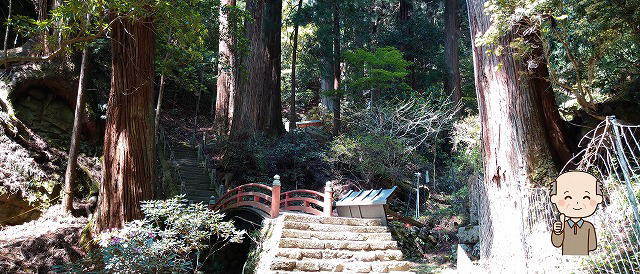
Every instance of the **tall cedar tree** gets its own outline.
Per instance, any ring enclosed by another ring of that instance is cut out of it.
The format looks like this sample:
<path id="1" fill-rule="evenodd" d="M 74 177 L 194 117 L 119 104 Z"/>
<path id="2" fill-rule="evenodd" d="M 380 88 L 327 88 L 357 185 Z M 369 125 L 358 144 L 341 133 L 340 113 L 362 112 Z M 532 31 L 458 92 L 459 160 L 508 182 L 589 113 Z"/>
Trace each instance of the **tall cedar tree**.
<path id="1" fill-rule="evenodd" d="M 341 63 L 340 28 L 340 16 L 339 1 L 333 1 L 333 89 L 336 93 L 334 96 L 333 121 L 333 135 L 335 136 L 339 135 L 341 127 L 341 95 L 339 91 L 340 87 L 341 75 Z"/>
<path id="2" fill-rule="evenodd" d="M 154 30 L 152 18 L 148 17 L 133 19 L 124 17 L 118 18 L 112 17 L 113 23 L 111 32 L 112 50 L 112 68 L 111 89 L 108 102 L 107 118 L 104 145 L 104 177 L 100 188 L 98 209 L 95 229 L 99 232 L 114 228 L 121 228 L 125 222 L 143 217 L 139 202 L 153 198 L 153 188 L 155 159 L 153 131 L 154 119 L 153 114 L 154 92 L 153 82 L 154 70 Z"/>
<path id="3" fill-rule="evenodd" d="M 233 121 L 231 127 L 231 135 L 235 138 L 242 138 L 257 132 L 261 132 L 274 136 L 284 133 L 284 126 L 282 122 L 281 87 L 281 42 L 282 0 L 248 0 L 247 5 L 247 10 L 253 18 L 245 23 L 248 40 L 250 44 L 250 55 L 243 59 L 242 65 L 244 73 L 240 76 L 236 98 L 233 109 Z"/>
<path id="4" fill-rule="evenodd" d="M 446 84 L 445 88 L 454 103 L 459 103 L 462 97 L 461 86 L 459 52 L 459 15 L 458 0 L 445 0 L 445 10 L 444 14 L 445 30 L 445 45 L 444 49 L 447 72 Z"/>
<path id="5" fill-rule="evenodd" d="M 513 262 L 512 267 L 527 267 L 516 263 L 524 264 L 526 248 L 520 239 L 524 237 L 522 220 L 528 217 L 521 211 L 526 204 L 521 189 L 535 185 L 549 184 L 556 172 L 553 164 L 542 111 L 542 102 L 539 97 L 540 87 L 524 74 L 526 67 L 514 59 L 512 49 L 508 46 L 516 34 L 512 32 L 501 39 L 500 44 L 506 49 L 500 56 L 487 52 L 490 47 L 473 45 L 476 91 L 482 128 L 482 144 L 484 171 L 484 187 L 481 193 L 490 202 L 484 214 L 488 217 L 484 220 L 489 237 L 482 248 L 488 257 L 509 258 Z M 483 12 L 485 0 L 472 0 L 467 2 L 472 42 L 490 27 L 490 17 Z"/>
<path id="6" fill-rule="evenodd" d="M 234 50 L 235 40 L 231 25 L 233 19 L 229 17 L 228 9 L 236 5 L 236 0 L 222 0 L 220 9 L 219 22 L 219 52 L 220 60 L 218 64 L 217 93 L 216 97 L 215 118 L 217 130 L 220 134 L 228 134 L 230 129 L 231 124 L 233 117 L 234 102 L 236 94 L 236 83 L 237 71 L 236 56 Z"/>

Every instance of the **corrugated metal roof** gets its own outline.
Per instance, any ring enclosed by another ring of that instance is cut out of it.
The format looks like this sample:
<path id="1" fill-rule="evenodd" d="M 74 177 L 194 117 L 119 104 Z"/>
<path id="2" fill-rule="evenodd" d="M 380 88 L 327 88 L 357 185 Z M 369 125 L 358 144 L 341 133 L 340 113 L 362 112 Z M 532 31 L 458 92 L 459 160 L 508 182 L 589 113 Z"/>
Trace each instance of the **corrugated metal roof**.
<path id="1" fill-rule="evenodd" d="M 389 189 L 368 190 L 356 191 L 350 191 L 341 199 L 336 202 L 336 206 L 364 205 L 371 205 L 386 204 L 389 197 L 394 193 L 398 186 L 394 186 L 393 188 Z"/>

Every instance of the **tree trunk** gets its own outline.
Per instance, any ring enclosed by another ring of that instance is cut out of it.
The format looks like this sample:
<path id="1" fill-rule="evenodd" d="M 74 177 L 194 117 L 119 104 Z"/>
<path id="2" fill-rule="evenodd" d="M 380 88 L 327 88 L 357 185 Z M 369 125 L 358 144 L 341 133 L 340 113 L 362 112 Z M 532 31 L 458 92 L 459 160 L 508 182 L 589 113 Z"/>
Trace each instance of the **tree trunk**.
<path id="1" fill-rule="evenodd" d="M 76 185 L 75 181 L 76 177 L 77 161 L 79 150 L 79 143 L 82 117 L 84 116 L 84 110 L 85 102 L 84 93 L 86 82 L 86 69 L 88 54 L 88 46 L 85 46 L 82 53 L 82 59 L 80 69 L 80 74 L 78 82 L 77 97 L 74 116 L 74 122 L 72 131 L 70 148 L 68 156 L 68 161 L 65 176 L 64 193 L 62 203 L 65 213 L 71 215 L 73 211 L 73 191 Z"/>
<path id="2" fill-rule="evenodd" d="M 224 11 L 224 7 L 232 7 L 236 5 L 236 0 L 223 0 L 221 4 L 219 30 L 219 58 L 216 100 L 215 115 L 215 122 L 217 130 L 219 134 L 228 134 L 231 128 L 231 124 L 233 120 L 234 104 L 236 99 L 237 77 L 237 65 L 236 61 L 237 57 L 234 50 L 235 44 L 235 39 L 232 32 L 233 28 L 233 24 L 235 24 L 229 16 L 228 12 Z"/>
<path id="3" fill-rule="evenodd" d="M 153 86 L 154 66 L 154 29 L 152 19 L 148 17 L 133 19 L 124 17 L 116 19 L 112 26 L 111 34 L 112 48 L 112 70 L 111 89 L 109 97 L 104 145 L 104 174 L 99 195 L 99 205 L 96 222 L 96 231 L 101 232 L 114 228 L 121 228 L 125 222 L 143 217 L 139 202 L 153 198 L 153 188 L 155 160 L 153 130 L 153 113 L 154 91 Z"/>
<path id="4" fill-rule="evenodd" d="M 243 65 L 247 72 L 247 77 L 240 78 L 234 109 L 233 122 L 231 126 L 231 135 L 237 137 L 247 136 L 259 131 L 272 135 L 278 135 L 284 133 L 284 127 L 282 121 L 281 90 L 280 82 L 281 64 L 281 45 L 280 41 L 282 16 L 282 1 L 249 0 L 247 4 L 247 9 L 254 18 L 246 23 L 247 36 L 251 50 L 248 57 L 244 58 Z"/>
<path id="5" fill-rule="evenodd" d="M 333 2 L 333 51 L 334 55 L 333 66 L 333 89 L 335 92 L 334 100 L 335 100 L 333 112 L 333 135 L 335 136 L 339 135 L 341 128 L 341 95 L 339 91 L 340 87 L 341 73 L 341 66 L 340 62 L 341 58 L 340 37 L 340 23 L 339 2 L 335 0 Z"/>
<path id="6" fill-rule="evenodd" d="M 296 67 L 298 44 L 298 35 L 299 27 L 296 19 L 294 23 L 293 46 L 292 58 L 291 85 L 290 107 L 289 128 L 290 131 L 296 128 L 296 123 L 297 119 L 295 101 L 296 103 Z M 302 0 L 299 0 L 298 5 L 298 12 L 300 12 L 302 5 Z"/>
<path id="7" fill-rule="evenodd" d="M 49 2 L 49 0 L 38 0 L 36 6 L 36 11 L 38 18 L 39 21 L 47 20 L 49 17 L 49 11 L 51 6 Z M 50 50 L 47 42 L 49 34 L 47 30 L 46 30 L 41 33 L 40 38 L 42 40 L 43 46 L 43 50 L 45 54 L 49 54 Z"/>
<path id="8" fill-rule="evenodd" d="M 444 14 L 445 28 L 445 44 L 444 48 L 445 54 L 445 62 L 447 70 L 447 76 L 445 84 L 446 91 L 450 94 L 453 104 L 459 104 L 462 97 L 461 88 L 459 53 L 459 29 L 458 0 L 445 0 L 445 10 Z"/>
<path id="9" fill-rule="evenodd" d="M 413 50 L 410 44 L 410 37 L 413 37 L 412 26 L 409 21 L 411 12 L 413 9 L 413 5 L 411 0 L 399 0 L 399 12 L 398 16 L 399 24 L 400 31 L 402 35 L 404 41 L 401 45 L 400 49 L 404 54 L 405 58 L 408 58 L 412 63 L 409 67 L 409 73 L 406 77 L 406 81 L 410 84 L 411 89 L 415 90 L 417 89 L 416 82 L 416 68 L 415 59 L 412 54 L 413 54 Z"/>
<path id="10" fill-rule="evenodd" d="M 159 125 L 160 115 L 163 97 L 165 84 L 165 77 L 164 73 L 162 73 L 160 79 L 160 84 L 158 96 L 156 110 L 155 110 L 154 131 L 154 138 L 156 144 L 157 142 L 159 128 Z"/>
<path id="11" fill-rule="evenodd" d="M 527 68 L 527 77 L 532 89 L 536 90 L 540 102 L 538 111 L 542 114 L 543 120 L 542 124 L 545 128 L 546 136 L 551 148 L 551 152 L 556 168 L 560 169 L 570 160 L 573 155 L 572 150 L 576 147 L 569 138 L 566 133 L 567 129 L 566 124 L 560 116 L 554 94 L 553 88 L 551 84 L 548 66 L 543 47 L 543 41 L 540 40 L 541 35 L 539 31 L 533 32 L 528 32 L 529 27 L 524 21 L 518 29 L 514 30 L 518 37 L 522 37 L 533 47 L 528 57 L 531 64 L 536 64 L 531 66 L 522 66 Z"/>
<path id="12" fill-rule="evenodd" d="M 479 47 L 473 42 L 473 53 L 476 89 L 479 111 L 482 127 L 482 144 L 484 171 L 484 183 L 481 191 L 484 201 L 481 223 L 483 244 L 481 254 L 483 258 L 499 260 L 503 262 L 505 258 L 509 258 L 509 272 L 513 269 L 528 269 L 525 254 L 527 248 L 523 242 L 525 237 L 523 224 L 528 218 L 528 200 L 524 196 L 526 188 L 536 185 L 548 185 L 556 174 L 546 136 L 543 115 L 540 110 L 541 104 L 536 86 L 523 75 L 524 67 L 514 60 L 509 44 L 513 35 L 509 34 L 499 42 L 505 47 L 505 52 L 499 56 L 487 54 L 487 46 Z M 484 0 L 467 1 L 472 42 L 490 27 L 489 17 L 483 12 Z M 505 264 L 492 264 L 492 272 L 507 271 Z"/>
<path id="13" fill-rule="evenodd" d="M 8 45 L 9 29 L 10 31 L 9 24 L 9 20 L 11 19 L 12 5 L 12 0 L 9 0 L 8 9 L 8 14 L 6 24 L 4 42 L 4 55 L 5 59 L 8 58 Z M 9 70 L 8 65 L 9 64 L 5 61 L 4 65 L 7 72 Z"/>

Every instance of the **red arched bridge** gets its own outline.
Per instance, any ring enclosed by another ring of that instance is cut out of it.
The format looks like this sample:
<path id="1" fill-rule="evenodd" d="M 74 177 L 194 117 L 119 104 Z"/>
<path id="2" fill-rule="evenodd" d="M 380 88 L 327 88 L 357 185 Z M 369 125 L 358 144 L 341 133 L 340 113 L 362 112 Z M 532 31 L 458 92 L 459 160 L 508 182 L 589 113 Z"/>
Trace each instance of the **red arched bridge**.
<path id="1" fill-rule="evenodd" d="M 246 208 L 256 211 L 261 214 L 275 218 L 283 211 L 300 212 L 314 215 L 325 216 L 332 216 L 332 187 L 330 182 L 327 182 L 324 193 L 303 189 L 287 191 L 282 193 L 281 188 L 280 177 L 276 175 L 272 186 L 268 186 L 263 184 L 253 183 L 242 185 L 227 191 L 223 196 L 218 199 L 216 203 L 209 206 L 210 209 L 224 211 L 236 208 Z"/>

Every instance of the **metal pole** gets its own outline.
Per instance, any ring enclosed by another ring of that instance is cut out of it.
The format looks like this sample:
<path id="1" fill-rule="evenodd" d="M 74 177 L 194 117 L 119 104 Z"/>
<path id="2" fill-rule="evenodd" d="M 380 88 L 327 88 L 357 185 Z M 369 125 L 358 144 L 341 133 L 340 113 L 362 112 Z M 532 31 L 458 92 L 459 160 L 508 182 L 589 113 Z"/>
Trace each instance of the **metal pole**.
<path id="1" fill-rule="evenodd" d="M 416 185 L 416 204 L 415 219 L 417 220 L 419 217 L 419 203 L 420 205 L 419 196 L 419 184 L 421 173 L 417 172 L 415 174 L 417 178 Z"/>
<path id="2" fill-rule="evenodd" d="M 429 173 L 427 169 L 425 172 L 425 187 L 428 187 L 429 179 Z M 435 190 L 435 185 L 434 187 L 434 192 Z"/>
<path id="3" fill-rule="evenodd" d="M 636 230 L 640 230 L 640 215 L 638 212 L 638 201 L 636 200 L 634 192 L 631 183 L 629 167 L 623 148 L 620 136 L 619 125 L 615 117 L 616 116 L 608 116 L 607 118 L 611 123 L 613 131 L 615 138 L 615 142 L 616 152 L 623 174 L 627 191 L 628 197 L 634 216 L 636 223 Z M 636 231 L 637 234 L 640 234 L 640 231 Z"/>

